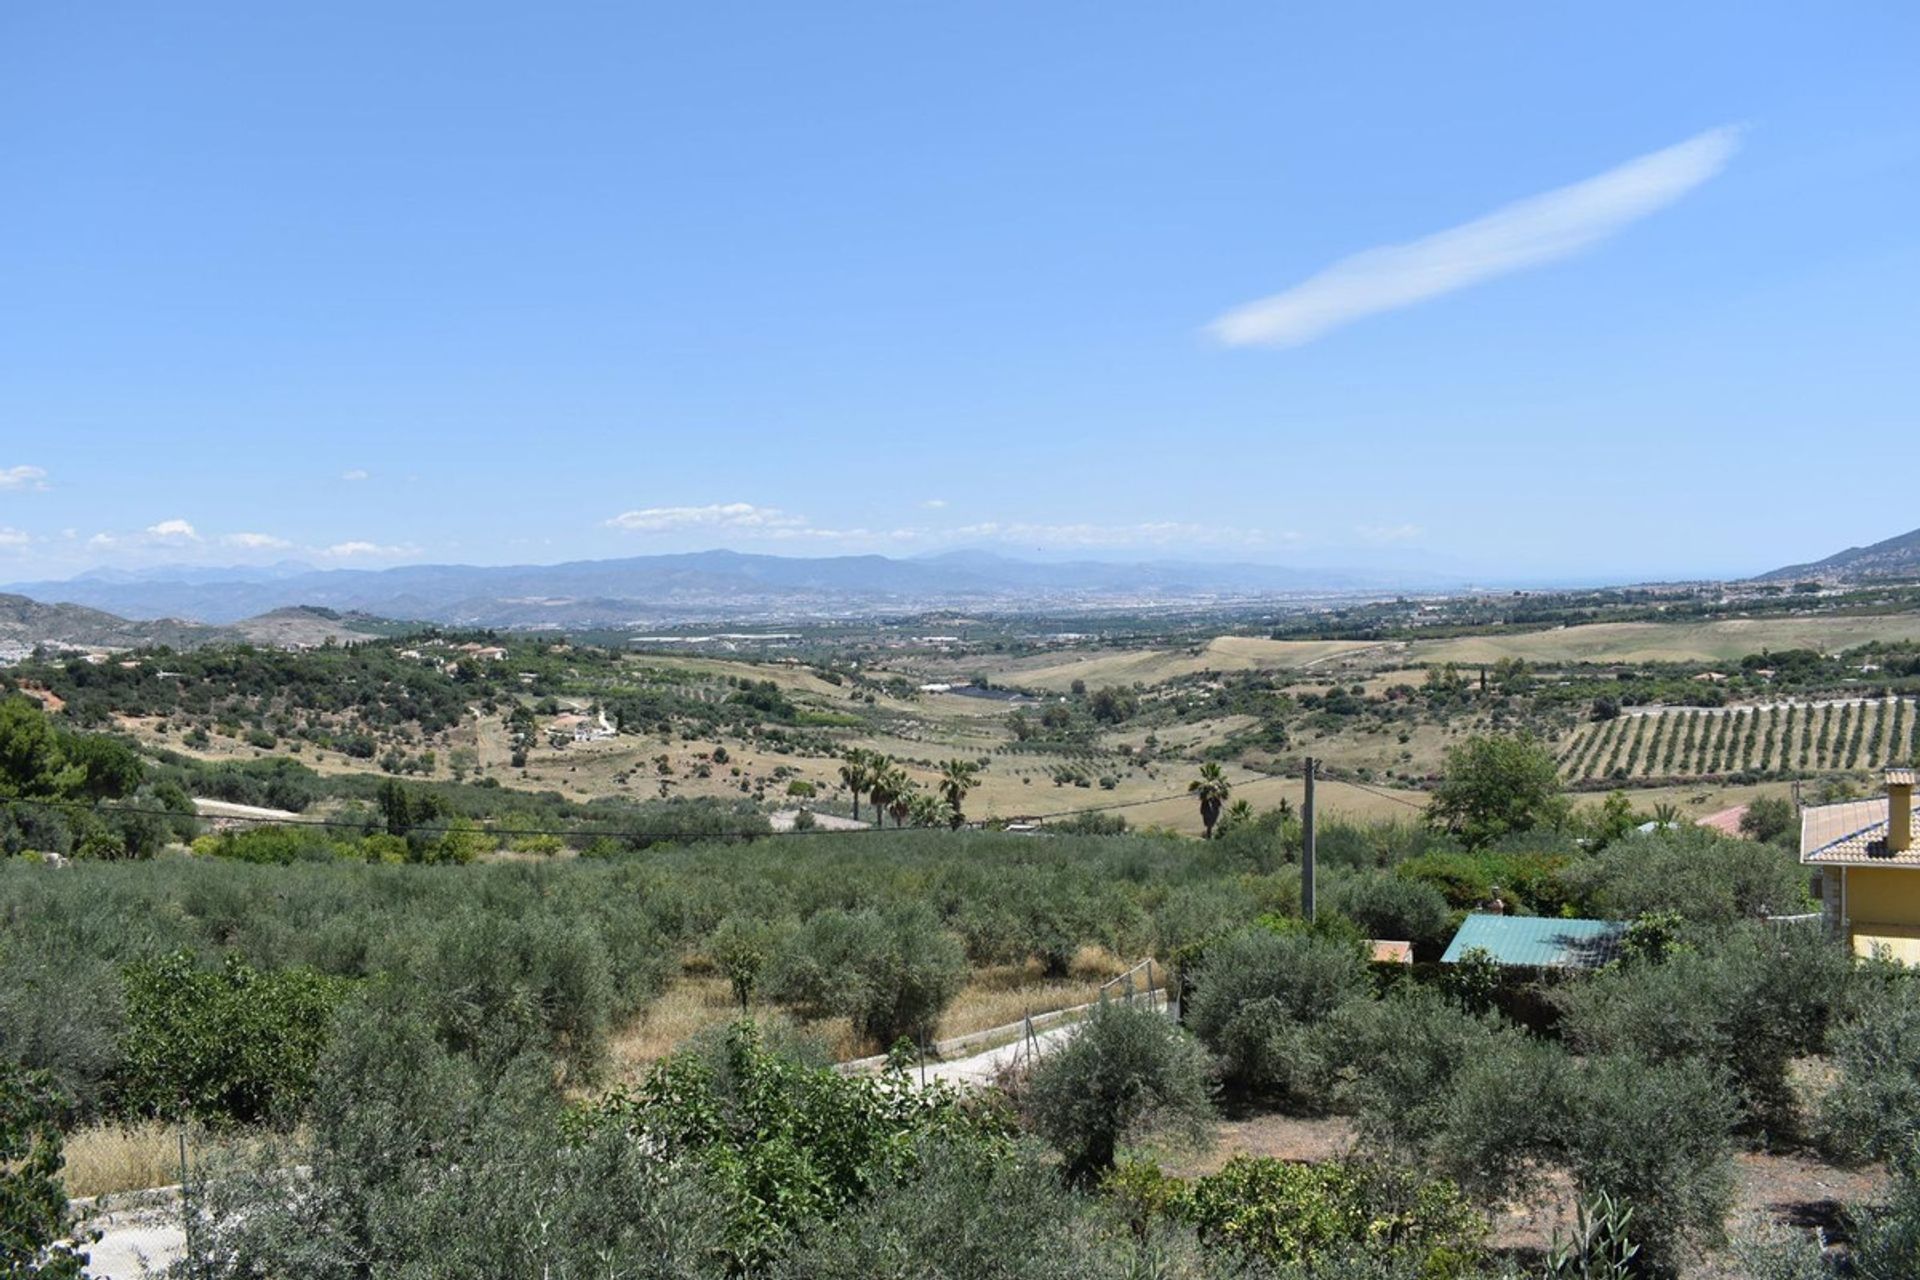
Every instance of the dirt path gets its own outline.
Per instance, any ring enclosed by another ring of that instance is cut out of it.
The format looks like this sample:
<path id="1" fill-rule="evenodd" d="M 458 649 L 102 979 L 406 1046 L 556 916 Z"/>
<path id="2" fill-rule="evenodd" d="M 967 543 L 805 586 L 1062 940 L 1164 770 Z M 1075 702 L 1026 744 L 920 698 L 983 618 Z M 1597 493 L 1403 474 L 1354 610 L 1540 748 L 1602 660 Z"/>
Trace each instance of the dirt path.
<path id="1" fill-rule="evenodd" d="M 125 1208 L 101 1208 L 85 1225 L 101 1233 L 101 1239 L 87 1247 L 87 1274 L 95 1280 L 141 1280 L 145 1276 L 158 1273 L 184 1255 L 185 1238 L 178 1198 L 172 1192 L 136 1193 Z"/>

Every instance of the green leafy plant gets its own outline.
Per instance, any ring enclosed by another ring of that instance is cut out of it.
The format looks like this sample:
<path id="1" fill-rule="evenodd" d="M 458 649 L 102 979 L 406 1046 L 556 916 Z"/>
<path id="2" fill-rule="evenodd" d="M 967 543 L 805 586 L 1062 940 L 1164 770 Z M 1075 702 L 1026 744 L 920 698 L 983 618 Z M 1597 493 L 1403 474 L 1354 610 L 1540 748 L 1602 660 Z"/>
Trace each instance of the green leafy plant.
<path id="1" fill-rule="evenodd" d="M 262 972 L 229 955 L 218 970 L 201 968 L 185 950 L 127 967 L 124 978 L 126 1018 L 116 1099 L 123 1114 L 195 1119 L 213 1124 L 286 1118 L 306 1097 L 346 984 L 304 968 Z"/>

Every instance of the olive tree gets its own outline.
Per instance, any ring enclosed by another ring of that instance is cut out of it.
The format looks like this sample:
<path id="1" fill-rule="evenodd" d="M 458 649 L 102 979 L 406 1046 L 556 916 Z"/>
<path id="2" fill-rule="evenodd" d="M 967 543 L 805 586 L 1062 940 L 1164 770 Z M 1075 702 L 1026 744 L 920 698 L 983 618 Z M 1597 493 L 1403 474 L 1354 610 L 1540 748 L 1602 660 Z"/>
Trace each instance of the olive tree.
<path id="1" fill-rule="evenodd" d="M 1081 1183 L 1093 1182 L 1112 1168 L 1120 1145 L 1156 1131 L 1199 1144 L 1208 1138 L 1213 1112 L 1208 1093 L 1208 1055 L 1192 1038 L 1156 1010 L 1115 1003 L 1098 1005 L 1065 1046 L 1041 1060 L 1027 1089 L 1025 1102 L 1033 1127 L 1062 1153 L 1068 1179 Z"/>

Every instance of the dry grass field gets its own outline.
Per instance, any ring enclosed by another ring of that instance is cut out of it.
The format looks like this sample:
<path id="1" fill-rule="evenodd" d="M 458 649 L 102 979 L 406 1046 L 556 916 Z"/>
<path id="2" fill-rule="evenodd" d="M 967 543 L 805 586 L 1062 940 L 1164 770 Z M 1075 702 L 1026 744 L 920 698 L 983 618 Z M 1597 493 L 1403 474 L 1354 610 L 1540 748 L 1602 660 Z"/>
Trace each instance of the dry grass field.
<path id="1" fill-rule="evenodd" d="M 1096 653 L 1079 657 L 1044 659 L 1044 665 L 1012 664 L 986 670 L 995 681 L 1052 692 L 1066 692 L 1076 679 L 1093 688 L 1109 685 L 1158 684 L 1175 678 L 1207 671 L 1224 672 L 1312 668 L 1381 647 L 1368 641 L 1279 641 L 1253 637 L 1221 636 L 1201 645 L 1175 649 L 1152 649 Z"/>
<path id="2" fill-rule="evenodd" d="M 1412 661 L 1480 664 L 1516 657 L 1531 662 L 1730 662 L 1752 652 L 1801 648 L 1832 652 L 1876 641 L 1920 640 L 1920 615 L 1880 615 L 1876 616 L 1743 619 L 1671 623 L 1647 622 L 1600 623 L 1542 631 L 1487 634 L 1413 643 L 1409 651 Z"/>

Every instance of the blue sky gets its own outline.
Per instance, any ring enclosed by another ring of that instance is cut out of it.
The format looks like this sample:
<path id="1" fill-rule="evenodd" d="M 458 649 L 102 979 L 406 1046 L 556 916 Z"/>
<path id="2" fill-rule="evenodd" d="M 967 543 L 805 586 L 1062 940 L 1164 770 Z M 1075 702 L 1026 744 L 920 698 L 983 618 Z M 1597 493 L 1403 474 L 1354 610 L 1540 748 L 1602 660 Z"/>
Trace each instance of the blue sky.
<path id="1" fill-rule="evenodd" d="M 1905 479 L 1920 461 L 1920 8 L 1838 5 L 516 5 L 460 4 L 10 4 L 0 11 L 0 578 L 59 576 L 95 565 L 300 559 L 322 564 L 540 561 L 722 546 L 800 554 L 985 546 L 1016 553 L 1226 557 L 1297 563 L 1450 565 L 1495 579 L 1750 572 L 1920 525 Z"/>

